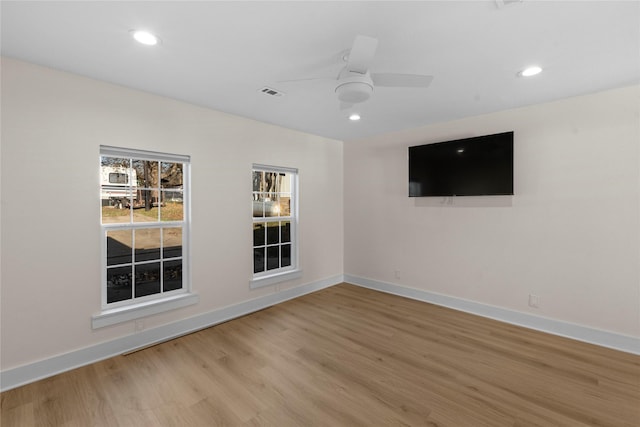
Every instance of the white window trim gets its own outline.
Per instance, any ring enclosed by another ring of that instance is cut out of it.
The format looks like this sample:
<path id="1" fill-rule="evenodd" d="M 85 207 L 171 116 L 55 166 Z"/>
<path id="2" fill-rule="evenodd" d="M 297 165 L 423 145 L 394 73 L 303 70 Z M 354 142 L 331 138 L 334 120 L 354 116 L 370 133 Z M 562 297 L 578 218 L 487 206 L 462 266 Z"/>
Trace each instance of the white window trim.
<path id="1" fill-rule="evenodd" d="M 291 192 L 293 200 L 291 211 L 290 220 L 292 224 L 292 233 L 291 240 L 293 248 L 291 255 L 291 266 L 275 270 L 262 272 L 253 274 L 249 281 L 250 290 L 256 289 L 272 285 L 302 277 L 302 273 L 299 262 L 299 240 L 298 236 L 299 222 L 299 204 L 298 200 L 299 196 L 298 186 L 299 176 L 299 170 L 295 168 L 282 167 L 260 164 L 252 164 L 252 170 L 261 170 L 263 171 L 288 173 L 293 176 L 293 180 Z"/>
<path id="2" fill-rule="evenodd" d="M 99 313 L 92 316 L 92 329 L 95 329 L 116 324 L 141 318 L 171 310 L 195 304 L 199 302 L 199 296 L 191 292 L 185 292 L 183 293 L 149 301 L 129 305 L 116 308 L 103 310 Z"/>
<path id="3" fill-rule="evenodd" d="M 255 289 L 263 287 L 268 286 L 274 285 L 286 281 L 296 279 L 302 277 L 302 269 L 294 269 L 289 271 L 268 275 L 269 276 L 256 277 L 250 280 L 250 289 Z"/>
<path id="4" fill-rule="evenodd" d="M 186 170 L 184 174 L 183 191 L 184 197 L 187 201 L 184 208 L 184 219 L 182 223 L 184 236 L 182 250 L 183 272 L 183 289 L 169 292 L 165 295 L 141 299 L 131 303 L 118 303 L 107 305 L 106 300 L 106 243 L 104 235 L 107 229 L 128 228 L 143 228 L 151 223 L 118 224 L 106 225 L 102 223 L 100 227 L 101 233 L 101 291 L 101 311 L 92 316 L 92 329 L 104 327 L 195 304 L 199 301 L 198 295 L 192 292 L 191 287 L 190 231 L 191 221 L 190 203 L 191 199 L 190 164 L 190 156 L 107 146 L 100 146 L 100 156 L 120 157 L 163 162 L 176 162 L 183 163 Z M 170 226 L 171 222 L 162 223 L 165 228 Z"/>

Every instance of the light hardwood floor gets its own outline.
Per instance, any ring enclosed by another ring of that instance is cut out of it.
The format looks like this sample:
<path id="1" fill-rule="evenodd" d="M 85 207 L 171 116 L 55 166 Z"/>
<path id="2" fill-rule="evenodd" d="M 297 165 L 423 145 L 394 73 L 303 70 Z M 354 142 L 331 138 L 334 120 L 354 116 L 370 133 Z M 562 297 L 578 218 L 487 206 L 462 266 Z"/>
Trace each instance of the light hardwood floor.
<path id="1" fill-rule="evenodd" d="M 405 426 L 640 426 L 640 357 L 513 326 L 417 301 L 342 284 L 125 356 L 120 356 L 2 393 L 2 427 L 23 426 Z"/>

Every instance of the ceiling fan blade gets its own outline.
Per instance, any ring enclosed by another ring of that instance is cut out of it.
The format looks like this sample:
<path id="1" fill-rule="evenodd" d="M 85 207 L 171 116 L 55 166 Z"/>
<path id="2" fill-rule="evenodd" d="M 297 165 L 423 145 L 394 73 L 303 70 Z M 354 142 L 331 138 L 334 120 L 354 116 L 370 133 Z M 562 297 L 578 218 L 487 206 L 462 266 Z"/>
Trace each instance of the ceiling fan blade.
<path id="1" fill-rule="evenodd" d="M 334 81 L 336 80 L 334 78 L 324 77 L 318 77 L 314 78 L 306 78 L 298 79 L 280 80 L 275 83 L 297 83 L 313 81 L 325 81 L 329 80 Z"/>
<path id="2" fill-rule="evenodd" d="M 429 86 L 433 80 L 433 76 L 425 75 L 408 74 L 386 73 L 372 73 L 371 76 L 375 86 L 386 87 L 402 87 L 425 88 Z"/>
<path id="3" fill-rule="evenodd" d="M 348 71 L 364 74 L 367 72 L 374 57 L 378 44 L 378 40 L 374 38 L 366 36 L 358 35 L 355 39 L 352 47 L 348 56 L 348 61 L 346 67 Z"/>
<path id="4" fill-rule="evenodd" d="M 325 56 L 314 61 L 311 60 L 295 68 L 300 75 L 316 75 L 332 69 L 340 69 L 344 67 L 346 59 L 344 58 L 348 58 L 348 48 L 329 56 Z"/>

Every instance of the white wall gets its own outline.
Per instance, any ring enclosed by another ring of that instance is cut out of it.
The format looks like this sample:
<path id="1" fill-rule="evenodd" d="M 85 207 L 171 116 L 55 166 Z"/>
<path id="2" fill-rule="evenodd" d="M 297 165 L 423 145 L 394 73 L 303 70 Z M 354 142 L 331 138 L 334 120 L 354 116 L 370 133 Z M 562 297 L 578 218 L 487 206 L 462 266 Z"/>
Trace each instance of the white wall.
<path id="1" fill-rule="evenodd" d="M 639 199 L 640 87 L 631 87 L 476 117 L 345 143 L 345 275 L 398 285 L 630 336 L 640 337 L 640 220 Z M 511 130 L 515 131 L 515 197 L 408 198 L 407 146 Z M 528 307 L 529 293 L 540 296 L 540 308 Z"/>
<path id="2" fill-rule="evenodd" d="M 100 144 L 192 155 L 192 267 L 193 289 L 201 297 L 198 304 L 145 319 L 145 328 L 152 328 L 280 291 L 343 274 L 343 143 L 297 132 L 6 58 L 2 59 L 2 136 L 1 249 L 2 253 L 1 300 L 1 369 L 5 370 L 133 334 L 134 322 L 91 330 L 91 316 L 100 311 L 100 253 L 99 148 Z M 250 292 L 249 281 L 252 270 L 251 197 L 251 163 L 299 168 L 300 196 L 300 250 L 303 278 L 291 282 Z"/>

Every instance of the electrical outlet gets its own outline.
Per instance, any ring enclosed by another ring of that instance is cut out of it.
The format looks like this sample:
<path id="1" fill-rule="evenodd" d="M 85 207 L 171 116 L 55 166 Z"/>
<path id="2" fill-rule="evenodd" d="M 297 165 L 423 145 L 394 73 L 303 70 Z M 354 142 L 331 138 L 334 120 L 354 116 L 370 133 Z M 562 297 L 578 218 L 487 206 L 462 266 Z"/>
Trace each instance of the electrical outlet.
<path id="1" fill-rule="evenodd" d="M 529 294 L 528 305 L 531 307 L 535 308 L 539 308 L 540 302 L 540 297 L 536 295 L 532 294 Z"/>
<path id="2" fill-rule="evenodd" d="M 135 321 L 135 331 L 140 331 L 144 330 L 144 320 L 140 319 L 139 319 Z"/>
<path id="3" fill-rule="evenodd" d="M 401 273 L 400 270 L 395 270 L 394 275 L 395 273 L 395 278 L 398 279 L 402 278 L 401 277 Z"/>

